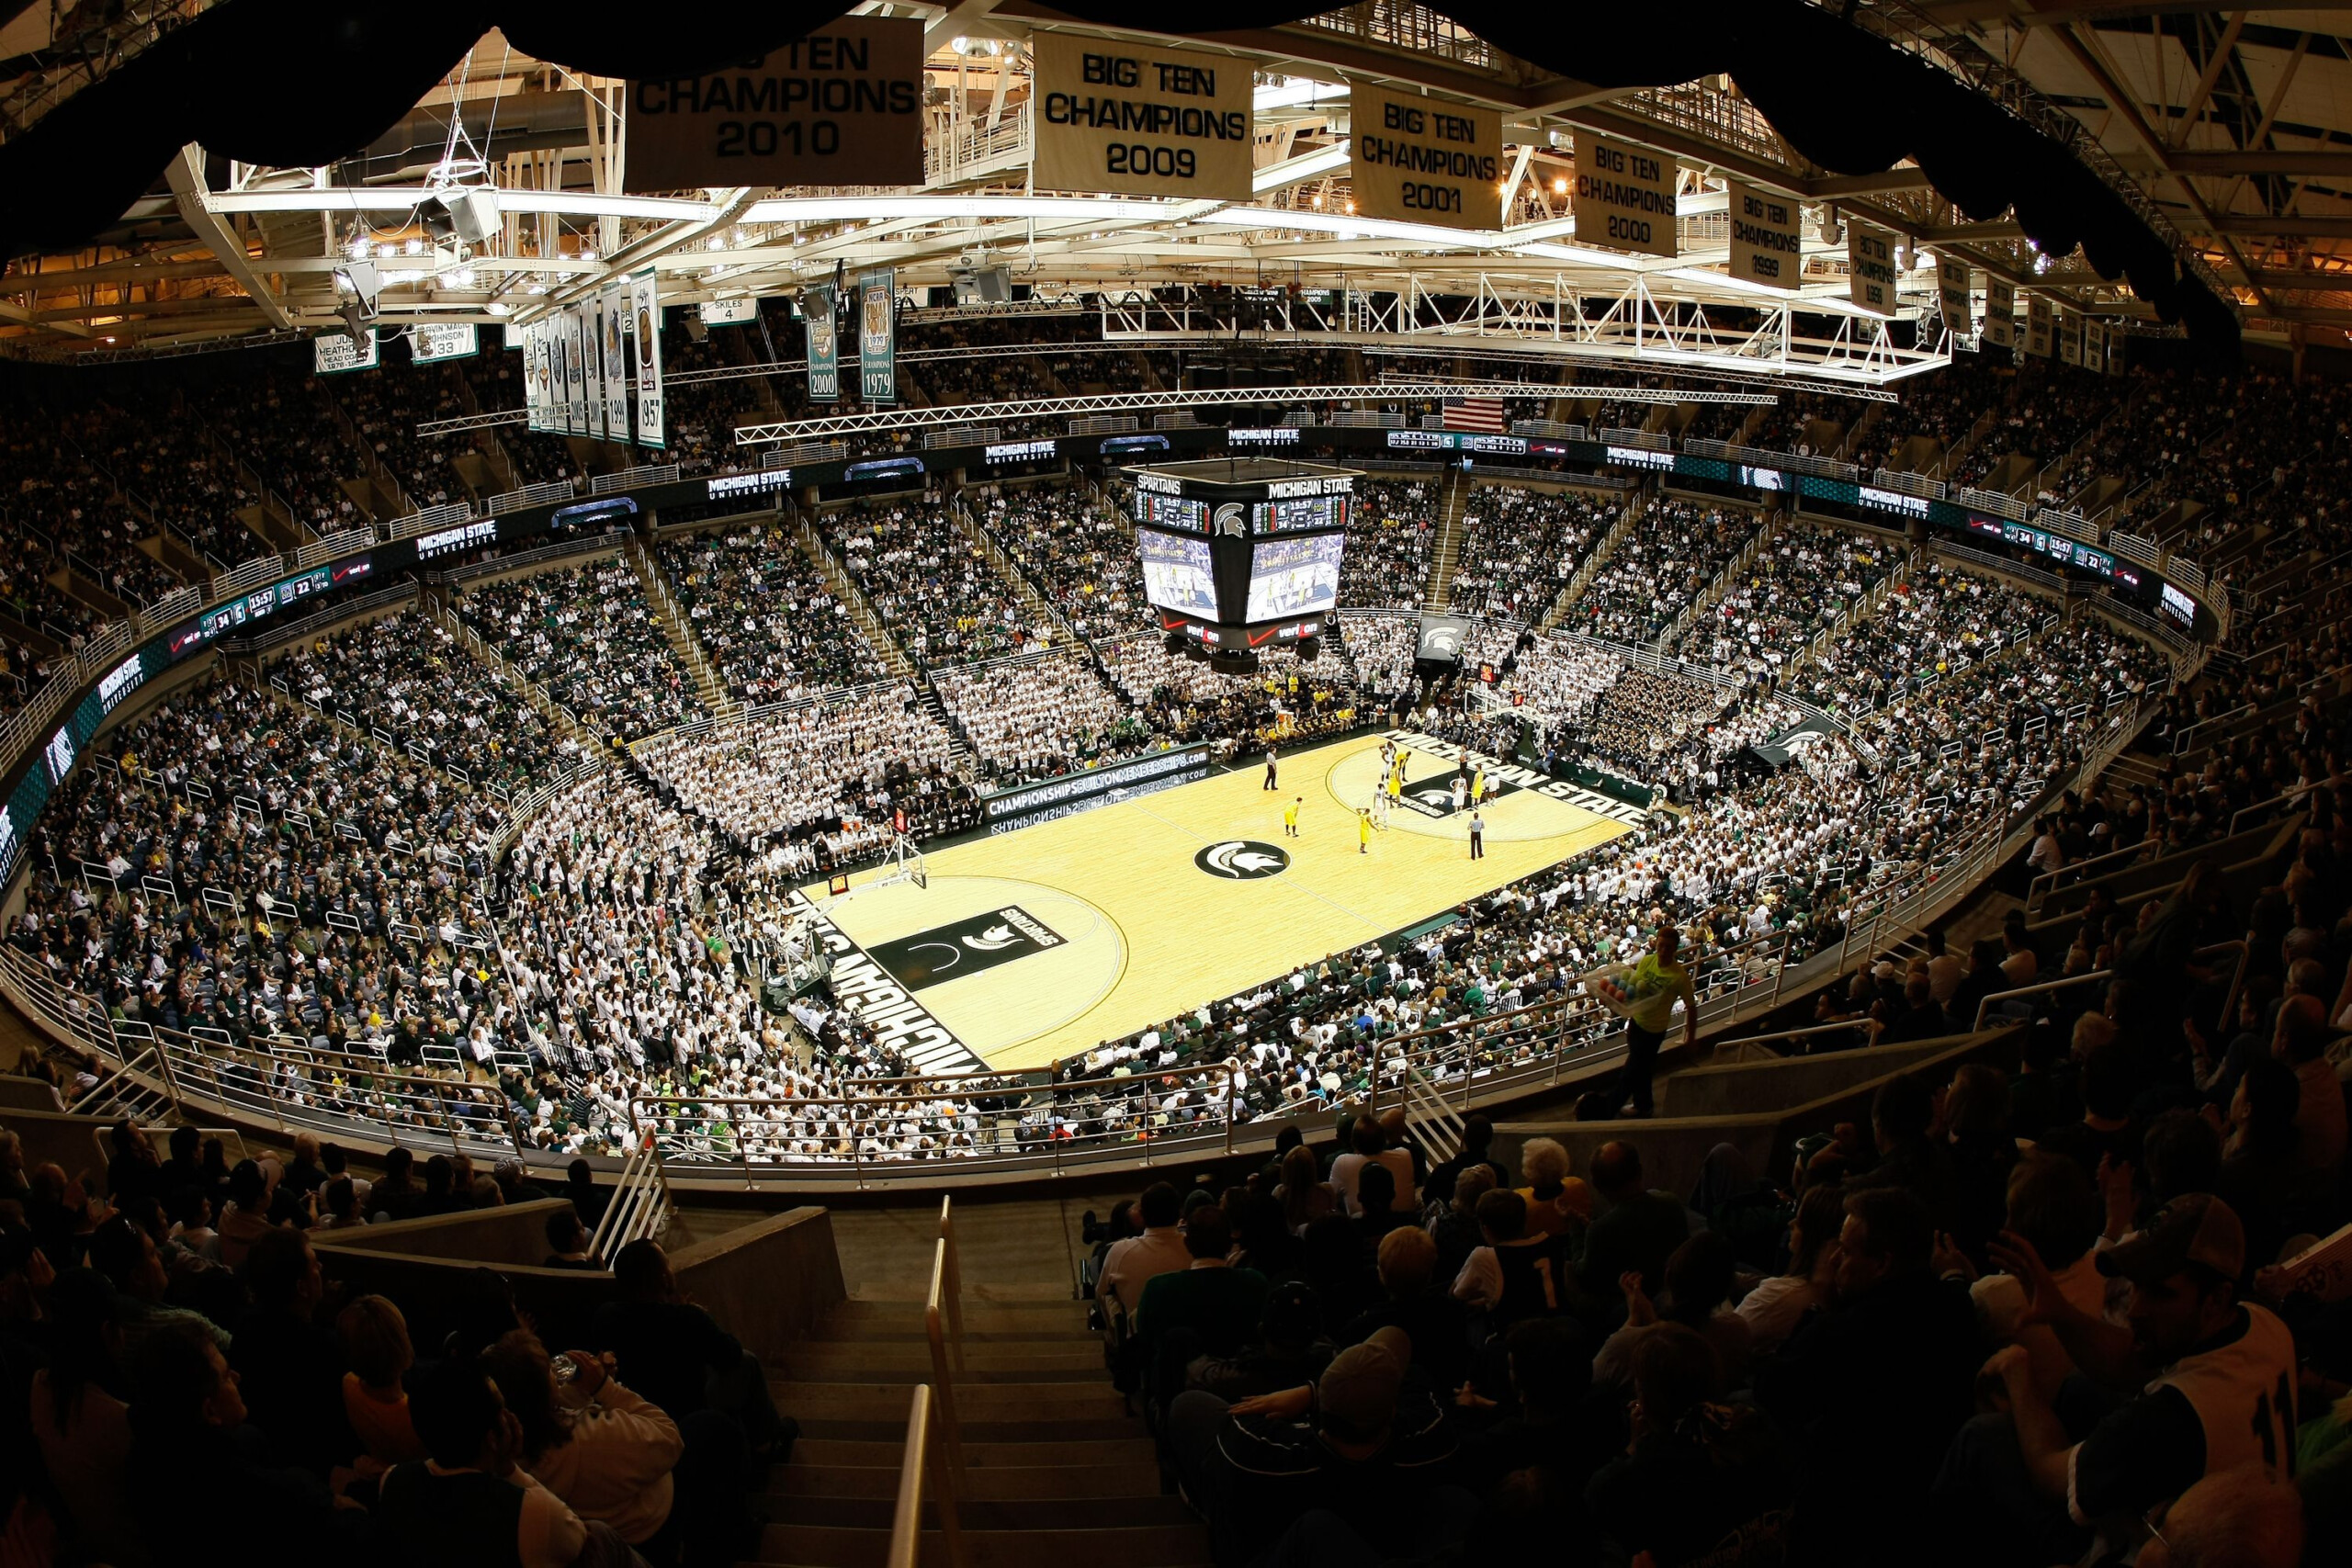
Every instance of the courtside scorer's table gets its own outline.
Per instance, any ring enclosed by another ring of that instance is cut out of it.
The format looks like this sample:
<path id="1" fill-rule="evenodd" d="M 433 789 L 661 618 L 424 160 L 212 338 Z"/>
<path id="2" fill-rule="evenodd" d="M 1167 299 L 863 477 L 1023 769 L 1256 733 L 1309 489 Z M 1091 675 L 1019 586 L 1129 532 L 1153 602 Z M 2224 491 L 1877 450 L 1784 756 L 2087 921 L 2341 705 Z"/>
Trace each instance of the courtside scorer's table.
<path id="1" fill-rule="evenodd" d="M 1360 853 L 1356 807 L 1369 804 L 1381 777 L 1380 735 L 1283 755 L 1278 791 L 1265 791 L 1261 764 L 926 854 L 927 889 L 908 882 L 865 888 L 881 872 L 861 873 L 830 919 L 933 1016 L 993 1067 L 1032 1067 L 1140 1030 L 1412 924 L 1630 831 L 1641 812 L 1521 770 L 1496 769 L 1483 806 L 1485 858 L 1467 857 L 1469 807 L 1452 809 L 1453 761 L 1440 743 L 1408 737 L 1406 796 Z M 1283 810 L 1301 797 L 1298 838 L 1284 836 Z"/>

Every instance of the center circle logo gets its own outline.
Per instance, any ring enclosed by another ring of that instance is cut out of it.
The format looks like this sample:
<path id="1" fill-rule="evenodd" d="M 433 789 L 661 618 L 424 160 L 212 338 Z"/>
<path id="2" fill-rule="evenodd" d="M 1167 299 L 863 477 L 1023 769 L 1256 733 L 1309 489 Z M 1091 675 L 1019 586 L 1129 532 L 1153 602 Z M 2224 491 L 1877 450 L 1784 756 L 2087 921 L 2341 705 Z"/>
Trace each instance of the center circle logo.
<path id="1" fill-rule="evenodd" d="M 1236 880 L 1257 879 L 1276 875 L 1286 870 L 1291 862 L 1286 852 L 1275 845 L 1255 840 L 1235 840 L 1218 842 L 1205 847 L 1194 856 L 1196 866 L 1212 875 Z"/>

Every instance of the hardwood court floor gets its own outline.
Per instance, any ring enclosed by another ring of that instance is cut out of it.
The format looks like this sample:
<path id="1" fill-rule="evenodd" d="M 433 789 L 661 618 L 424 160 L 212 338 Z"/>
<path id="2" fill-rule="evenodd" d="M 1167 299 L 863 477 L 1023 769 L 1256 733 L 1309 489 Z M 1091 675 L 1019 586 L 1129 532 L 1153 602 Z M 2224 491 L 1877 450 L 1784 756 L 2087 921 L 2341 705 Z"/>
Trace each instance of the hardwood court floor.
<path id="1" fill-rule="evenodd" d="M 1624 822 L 1526 786 L 1486 802 L 1485 858 L 1467 858 L 1468 813 L 1431 797 L 1427 813 L 1400 807 L 1360 854 L 1355 807 L 1368 801 L 1380 772 L 1377 734 L 1283 757 L 1278 792 L 1262 790 L 1263 768 L 1254 766 L 926 855 L 927 890 L 907 883 L 867 888 L 879 873 L 862 873 L 828 914 L 845 934 L 904 980 L 916 965 L 916 998 L 992 1066 L 1034 1066 L 1128 1033 L 1411 924 L 1630 830 Z M 1451 778 L 1453 765 L 1435 755 L 1408 750 L 1407 790 Z M 1284 838 L 1282 808 L 1303 795 L 1298 839 Z M 1264 846 L 1281 851 L 1288 864 L 1275 870 Z"/>

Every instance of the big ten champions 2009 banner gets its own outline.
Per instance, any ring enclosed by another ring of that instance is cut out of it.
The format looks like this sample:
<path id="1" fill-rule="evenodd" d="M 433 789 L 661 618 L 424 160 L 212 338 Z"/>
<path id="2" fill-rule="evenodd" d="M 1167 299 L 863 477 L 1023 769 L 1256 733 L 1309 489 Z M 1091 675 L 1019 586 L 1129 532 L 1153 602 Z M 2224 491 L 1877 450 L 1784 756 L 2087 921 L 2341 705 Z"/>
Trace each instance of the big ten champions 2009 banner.
<path id="1" fill-rule="evenodd" d="M 1801 284 L 1803 268 L 1800 231 L 1800 208 L 1797 198 L 1727 181 L 1727 207 L 1730 221 L 1730 276 L 1747 283 L 1793 291 Z"/>
<path id="2" fill-rule="evenodd" d="M 1251 199 L 1253 73 L 1247 62 L 1126 39 L 1108 40 L 1043 32 L 1033 39 L 1035 144 L 1033 186 L 1039 190 L 1096 192 L 1247 203 Z"/>
<path id="3" fill-rule="evenodd" d="M 1572 209 L 1578 244 L 1670 257 L 1679 254 L 1675 162 L 1668 156 L 1581 130 L 1577 133 Z"/>
<path id="4" fill-rule="evenodd" d="M 633 193 L 666 193 L 696 187 L 919 185 L 923 181 L 922 23 L 913 18 L 845 17 L 746 64 L 695 77 L 632 80 L 627 84 L 625 189 Z"/>
<path id="5" fill-rule="evenodd" d="M 1351 187 L 1357 216 L 1476 230 L 1498 229 L 1503 221 L 1500 185 L 1502 134 L 1500 112 L 1422 98 L 1405 97 L 1359 84 L 1351 91 Z"/>
<path id="6" fill-rule="evenodd" d="M 895 269 L 881 269 L 862 274 L 858 285 L 858 321 L 861 400 L 867 404 L 895 403 Z"/>
<path id="7" fill-rule="evenodd" d="M 813 285 L 804 291 L 801 303 L 806 330 L 806 355 L 808 399 L 814 402 L 831 403 L 838 401 L 840 394 L 839 345 L 837 336 L 838 298 L 833 284 Z"/>

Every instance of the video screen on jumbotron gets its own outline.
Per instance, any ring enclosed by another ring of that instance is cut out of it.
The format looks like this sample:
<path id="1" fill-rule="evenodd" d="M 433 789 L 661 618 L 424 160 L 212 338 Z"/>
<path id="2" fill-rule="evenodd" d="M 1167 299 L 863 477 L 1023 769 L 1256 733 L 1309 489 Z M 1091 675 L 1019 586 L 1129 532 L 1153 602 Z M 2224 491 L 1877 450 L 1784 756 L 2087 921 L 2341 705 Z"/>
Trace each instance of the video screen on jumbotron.
<path id="1" fill-rule="evenodd" d="M 1216 617 L 1216 603 L 1210 549 L 1206 539 L 1175 536 L 1146 527 L 1136 531 L 1148 603 L 1160 610 L 1213 620 Z"/>
<path id="2" fill-rule="evenodd" d="M 1340 532 L 1258 540 L 1252 546 L 1246 619 L 1252 624 L 1331 611 L 1336 608 L 1345 536 Z"/>

